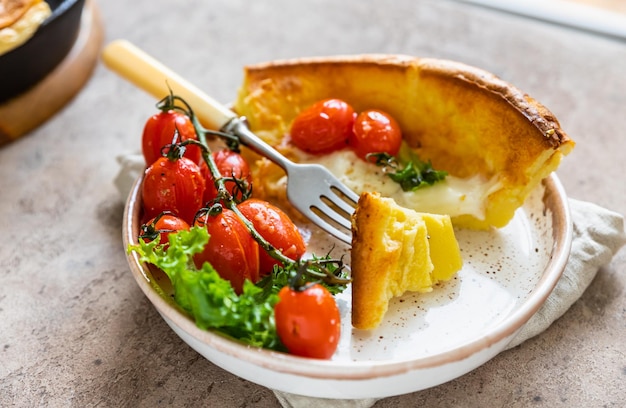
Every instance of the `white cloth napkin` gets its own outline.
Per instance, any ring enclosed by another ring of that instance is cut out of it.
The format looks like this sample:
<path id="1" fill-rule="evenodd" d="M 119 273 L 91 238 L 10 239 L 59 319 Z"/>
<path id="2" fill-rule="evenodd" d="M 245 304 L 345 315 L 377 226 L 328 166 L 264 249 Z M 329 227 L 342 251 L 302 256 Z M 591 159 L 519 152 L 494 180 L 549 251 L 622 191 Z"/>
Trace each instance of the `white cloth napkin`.
<path id="1" fill-rule="evenodd" d="M 599 268 L 609 263 L 614 255 L 626 242 L 626 235 L 624 231 L 624 219 L 622 215 L 591 203 L 572 199 L 568 199 L 574 226 L 572 246 L 569 261 L 563 274 L 553 291 L 544 304 L 510 343 L 506 349 L 514 347 L 546 330 L 555 320 L 562 316 L 583 293 L 594 278 Z M 273 391 L 284 408 L 370 408 L 378 399 L 346 400 L 336 400 L 305 397 L 278 391 Z M 144 163 L 142 155 L 125 155 L 118 158 L 121 168 L 115 180 L 116 186 L 124 199 L 128 194 L 132 185 L 143 170 Z"/>

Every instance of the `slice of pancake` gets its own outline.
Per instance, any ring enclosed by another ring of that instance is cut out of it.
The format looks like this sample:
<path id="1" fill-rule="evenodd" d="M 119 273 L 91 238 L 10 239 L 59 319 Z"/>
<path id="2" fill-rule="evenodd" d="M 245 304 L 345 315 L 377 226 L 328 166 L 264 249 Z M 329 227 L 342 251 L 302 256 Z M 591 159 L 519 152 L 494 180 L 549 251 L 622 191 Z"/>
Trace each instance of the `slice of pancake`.
<path id="1" fill-rule="evenodd" d="M 285 142 L 291 123 L 299 112 L 321 99 L 340 98 L 352 105 L 356 111 L 375 108 L 388 112 L 400 123 L 404 139 L 423 161 L 431 161 L 435 169 L 447 171 L 451 176 L 463 179 L 477 179 L 491 186 L 485 196 L 481 216 L 466 214 L 452 217 L 455 226 L 479 229 L 506 226 L 531 191 L 547 176 L 557 168 L 563 156 L 569 153 L 574 145 L 551 112 L 541 104 L 512 85 L 485 71 L 452 61 L 391 55 L 359 55 L 279 61 L 248 66 L 235 105 L 235 110 L 247 118 L 250 128 L 261 137 L 289 154 L 289 147 Z M 259 180 L 257 185 L 270 183 L 279 178 L 280 172 L 263 168 L 264 174 L 274 176 Z M 267 185 L 266 191 L 276 187 Z"/>
<path id="2" fill-rule="evenodd" d="M 378 194 L 365 192 L 361 195 L 356 211 L 352 217 L 353 233 L 351 258 L 352 286 L 352 324 L 357 329 L 374 329 L 380 324 L 388 308 L 389 301 L 408 292 L 431 292 L 434 284 L 451 279 L 462 266 L 461 253 L 450 220 L 448 216 L 421 213 L 401 207 L 390 198 L 382 197 Z"/>

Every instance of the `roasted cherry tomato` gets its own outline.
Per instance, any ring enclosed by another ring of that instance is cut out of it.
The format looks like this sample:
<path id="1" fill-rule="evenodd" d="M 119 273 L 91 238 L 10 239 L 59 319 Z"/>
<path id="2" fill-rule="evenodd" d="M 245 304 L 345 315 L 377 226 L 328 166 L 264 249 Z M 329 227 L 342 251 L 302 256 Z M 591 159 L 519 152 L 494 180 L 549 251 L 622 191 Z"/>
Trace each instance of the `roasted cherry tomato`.
<path id="1" fill-rule="evenodd" d="M 189 230 L 190 225 L 181 218 L 174 215 L 168 211 L 160 214 L 148 221 L 146 224 L 142 225 L 140 233 L 140 238 L 143 238 L 146 242 L 150 242 L 160 236 L 159 244 L 168 244 L 168 234 L 182 230 Z"/>
<path id="2" fill-rule="evenodd" d="M 273 246 L 281 251 L 283 255 L 294 260 L 300 259 L 306 250 L 306 246 L 302 237 L 299 231 L 288 215 L 279 208 L 265 201 L 251 198 L 238 205 L 240 211 L 250 221 L 261 236 Z M 260 249 L 259 260 L 260 258 L 260 276 L 264 276 L 272 271 L 274 265 L 281 263 L 275 259 L 262 249 Z"/>
<path id="3" fill-rule="evenodd" d="M 354 150 L 357 155 L 363 159 L 370 153 L 375 153 L 384 152 L 394 156 L 398 153 L 402 140 L 402 135 L 401 130 L 396 120 L 388 114 L 379 110 L 372 109 L 361 112 L 357 117 L 353 127 L 354 130 L 349 140 L 349 144 Z"/>
<path id="4" fill-rule="evenodd" d="M 238 294 L 242 293 L 244 281 L 247 279 L 255 283 L 259 280 L 259 247 L 257 243 L 252 237 L 245 225 L 234 212 L 228 209 L 224 209 L 217 215 L 201 215 L 196 221 L 195 226 L 205 226 L 210 236 L 209 241 L 202 252 L 194 256 L 194 262 L 199 268 L 205 262 L 209 262 L 215 269 L 221 277 L 230 281 L 234 289 Z"/>
<path id="5" fill-rule="evenodd" d="M 168 110 L 151 116 L 147 121 L 144 127 L 142 138 L 142 151 L 148 167 L 150 165 L 162 156 L 162 150 L 164 146 L 172 143 L 176 129 L 180 135 L 176 142 L 182 142 L 189 139 L 197 140 L 195 129 L 189 117 L 182 113 L 172 110 Z M 188 158 L 197 164 L 201 163 L 201 148 L 197 146 L 186 146 L 186 150 L 183 156 Z"/>
<path id="6" fill-rule="evenodd" d="M 246 182 L 249 190 L 252 179 L 249 166 L 246 160 L 240 154 L 227 149 L 223 149 L 212 153 L 213 158 L 219 171 L 223 177 L 232 177 Z M 207 184 L 204 196 L 204 201 L 207 202 L 214 200 L 217 195 L 217 190 L 215 186 L 214 181 L 205 162 L 203 161 L 201 168 Z M 231 193 L 237 202 L 243 201 L 244 197 L 244 192 L 247 186 L 241 186 L 242 189 L 238 188 L 236 181 L 226 181 L 225 186 L 227 190 Z"/>
<path id="7" fill-rule="evenodd" d="M 297 147 L 305 151 L 312 153 L 328 153 L 346 147 L 347 143 L 352 131 L 355 115 L 354 109 L 350 105 L 343 101 L 338 99 L 327 99 L 318 102 L 301 112 L 294 120 L 291 127 L 291 141 Z"/>
<path id="8" fill-rule="evenodd" d="M 328 359 L 335 353 L 340 337 L 340 314 L 334 298 L 326 289 L 318 283 L 300 290 L 286 286 L 279 291 L 279 300 L 275 307 L 275 317 L 277 334 L 290 353 L 300 356 L 323 359 Z"/>
<path id="9" fill-rule="evenodd" d="M 170 159 L 166 157 L 161 157 L 146 169 L 142 187 L 142 195 L 145 219 L 150 219 L 165 211 L 169 211 L 185 220 L 188 224 L 192 224 L 196 213 L 203 206 L 203 196 L 205 188 L 205 181 L 198 165 L 189 159 L 183 157 L 179 159 Z"/>

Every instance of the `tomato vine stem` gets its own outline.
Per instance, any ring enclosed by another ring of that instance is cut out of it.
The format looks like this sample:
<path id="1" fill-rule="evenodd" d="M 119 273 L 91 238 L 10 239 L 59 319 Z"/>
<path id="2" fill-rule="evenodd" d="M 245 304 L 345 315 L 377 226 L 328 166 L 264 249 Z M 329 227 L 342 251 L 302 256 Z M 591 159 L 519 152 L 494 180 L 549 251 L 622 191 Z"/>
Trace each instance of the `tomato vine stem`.
<path id="1" fill-rule="evenodd" d="M 202 210 L 208 215 L 221 211 L 222 206 L 234 212 L 238 218 L 242 221 L 253 238 L 263 250 L 267 252 L 271 257 L 283 264 L 284 269 L 290 269 L 295 268 L 299 276 L 298 280 L 302 280 L 302 273 L 331 285 L 346 285 L 351 280 L 340 275 L 345 266 L 342 259 L 319 258 L 304 261 L 294 260 L 286 256 L 282 252 L 267 241 L 256 229 L 251 221 L 239 210 L 237 201 L 224 184 L 234 178 L 223 176 L 217 166 L 206 136 L 218 137 L 225 143 L 227 148 L 235 152 L 240 152 L 240 145 L 238 137 L 231 133 L 207 129 L 202 125 L 189 104 L 181 97 L 173 94 L 170 88 L 170 94 L 157 103 L 157 108 L 161 110 L 175 110 L 187 115 L 190 119 L 197 133 L 198 140 L 189 139 L 179 144 L 183 147 L 189 144 L 199 145 L 203 158 L 213 179 L 217 192 L 217 198 L 206 204 Z"/>
<path id="2" fill-rule="evenodd" d="M 178 96 L 172 94 L 170 89 L 170 94 L 160 101 L 157 105 L 161 110 L 166 109 L 175 109 L 185 114 L 190 118 L 198 137 L 198 141 L 192 140 L 188 140 L 182 143 L 184 145 L 193 143 L 201 147 L 202 156 L 214 181 L 218 193 L 215 201 L 234 212 L 237 216 L 244 224 L 257 243 L 273 258 L 285 265 L 291 265 L 297 262 L 285 256 L 282 252 L 269 243 L 255 228 L 251 221 L 246 218 L 237 207 L 237 203 L 233 196 L 226 187 L 225 182 L 229 179 L 221 174 L 213 157 L 212 152 L 207 140 L 207 135 L 221 137 L 225 142 L 228 148 L 234 151 L 239 151 L 239 143 L 238 139 L 235 135 L 223 132 L 215 131 L 204 128 L 198 119 L 193 110 L 185 100 Z M 207 213 L 212 206 L 214 205 L 207 205 Z M 176 104 L 176 101 L 180 102 L 183 106 Z"/>

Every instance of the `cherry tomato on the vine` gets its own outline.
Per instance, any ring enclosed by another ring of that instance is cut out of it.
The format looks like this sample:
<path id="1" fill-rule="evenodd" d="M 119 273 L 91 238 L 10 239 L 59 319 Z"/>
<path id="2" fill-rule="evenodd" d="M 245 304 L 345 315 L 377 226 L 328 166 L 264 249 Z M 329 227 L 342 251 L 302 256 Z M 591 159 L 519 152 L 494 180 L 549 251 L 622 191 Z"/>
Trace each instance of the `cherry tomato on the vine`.
<path id="1" fill-rule="evenodd" d="M 294 120 L 291 127 L 291 140 L 294 145 L 299 148 L 310 153 L 328 153 L 346 147 L 349 138 L 351 134 L 355 116 L 354 109 L 347 103 L 339 99 L 328 99 L 317 102 L 301 112 Z"/>
<path id="2" fill-rule="evenodd" d="M 249 166 L 246 160 L 240 154 L 228 149 L 222 149 L 212 153 L 213 158 L 218 169 L 222 177 L 230 177 L 243 180 L 250 186 L 252 179 Z M 203 161 L 201 168 L 206 181 L 206 188 L 203 201 L 208 202 L 214 200 L 217 195 L 217 190 L 214 183 L 214 180 L 209 171 L 207 164 Z M 232 194 L 234 192 L 234 197 L 237 202 L 241 202 L 244 197 L 243 191 L 236 188 L 237 185 L 235 181 L 225 181 L 225 188 Z"/>
<path id="3" fill-rule="evenodd" d="M 171 144 L 176 130 L 178 130 L 179 136 L 177 142 L 181 142 L 191 139 L 197 140 L 197 135 L 194 127 L 189 117 L 182 113 L 174 110 L 168 110 L 155 114 L 148 119 L 145 124 L 142 137 L 142 150 L 147 166 L 155 162 L 158 158 L 162 157 L 162 150 L 165 145 Z M 187 145 L 184 156 L 196 163 L 199 164 L 202 160 L 200 147 Z"/>
<path id="4" fill-rule="evenodd" d="M 374 109 L 370 109 L 360 113 L 355 120 L 352 134 L 349 140 L 349 144 L 360 158 L 365 159 L 367 154 L 372 153 L 385 152 L 393 156 L 398 153 L 402 140 L 402 135 L 400 127 L 396 120 L 391 116 L 385 112 Z"/>
<path id="5" fill-rule="evenodd" d="M 259 246 L 250 234 L 246 226 L 233 211 L 225 208 L 217 215 L 201 215 L 196 221 L 195 226 L 206 226 L 210 238 L 203 251 L 194 256 L 194 262 L 199 268 L 205 262 L 209 262 L 215 269 L 221 277 L 230 281 L 237 294 L 242 293 L 244 281 L 247 279 L 255 283 L 259 280 Z"/>
<path id="6" fill-rule="evenodd" d="M 238 205 L 240 211 L 250 221 L 261 236 L 273 246 L 281 251 L 283 255 L 294 260 L 300 259 L 306 250 L 306 245 L 299 231 L 288 215 L 279 208 L 263 200 L 251 198 Z M 272 271 L 274 265 L 280 265 L 280 262 L 275 259 L 262 249 L 260 249 L 259 260 L 260 258 L 260 277 L 264 276 Z"/>
<path id="7" fill-rule="evenodd" d="M 181 218 L 169 212 L 164 212 L 153 218 L 143 225 L 140 232 L 140 235 L 146 242 L 150 242 L 160 236 L 159 244 L 168 244 L 168 234 L 182 230 L 189 230 L 190 227 L 188 223 Z"/>
<path id="8" fill-rule="evenodd" d="M 334 298 L 329 291 L 319 284 L 315 284 L 302 290 L 297 290 L 287 286 L 281 289 L 279 293 L 279 300 L 275 307 L 275 317 L 277 334 L 290 353 L 300 356 L 323 359 L 328 359 L 335 353 L 340 337 L 340 314 Z"/>
<path id="9" fill-rule="evenodd" d="M 142 187 L 142 195 L 144 210 L 144 218 L 150 219 L 165 211 L 170 211 L 184 220 L 189 224 L 192 224 L 196 213 L 203 205 L 203 196 L 205 188 L 205 181 L 197 164 L 185 157 L 173 160 L 166 157 L 161 157 L 146 169 Z"/>

